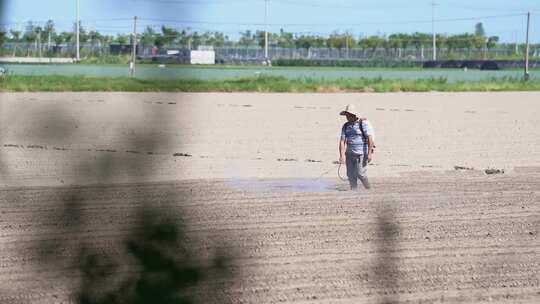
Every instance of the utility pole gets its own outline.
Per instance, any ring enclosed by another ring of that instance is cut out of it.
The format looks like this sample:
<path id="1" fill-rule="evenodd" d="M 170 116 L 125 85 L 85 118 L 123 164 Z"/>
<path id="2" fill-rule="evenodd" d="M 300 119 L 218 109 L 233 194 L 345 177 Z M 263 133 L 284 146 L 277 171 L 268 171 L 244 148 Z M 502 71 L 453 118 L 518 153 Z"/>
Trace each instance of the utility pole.
<path id="1" fill-rule="evenodd" d="M 137 37 L 137 16 L 135 16 L 134 19 L 134 25 L 132 37 L 132 56 L 130 64 L 130 71 L 132 78 L 135 74 L 135 67 L 136 57 Z"/>
<path id="2" fill-rule="evenodd" d="M 47 51 L 50 52 L 51 46 L 51 40 L 52 36 L 51 38 L 52 27 L 48 29 L 48 38 Z M 53 18 L 50 16 L 48 20 L 52 20 Z"/>
<path id="3" fill-rule="evenodd" d="M 349 57 L 349 37 L 347 32 L 346 37 L 346 56 L 348 60 Z"/>
<path id="4" fill-rule="evenodd" d="M 268 23 L 267 19 L 268 13 L 268 0 L 265 0 L 265 42 L 264 59 L 266 63 L 268 60 Z"/>
<path id="5" fill-rule="evenodd" d="M 437 56 L 436 54 L 437 52 L 436 47 L 436 43 L 435 24 L 435 8 L 436 4 L 435 1 L 432 1 L 432 43 L 433 57 L 433 61 L 435 61 L 437 60 Z"/>
<path id="6" fill-rule="evenodd" d="M 518 34 L 517 30 L 514 31 L 515 39 L 515 55 L 517 56 L 519 54 L 518 43 Z"/>
<path id="7" fill-rule="evenodd" d="M 80 46 L 80 17 L 79 13 L 80 9 L 79 0 L 76 0 L 76 61 L 79 62 L 80 60 L 80 50 L 79 52 Z"/>
<path id="8" fill-rule="evenodd" d="M 525 70 L 524 79 L 527 80 L 529 79 L 529 43 L 530 23 L 530 12 L 528 12 L 527 15 L 527 22 L 526 41 L 525 60 Z"/>
<path id="9" fill-rule="evenodd" d="M 41 32 L 42 31 L 38 32 L 37 39 L 37 43 L 39 56 L 41 59 L 42 55 L 42 49 L 41 44 L 42 46 L 41 39 Z"/>
<path id="10" fill-rule="evenodd" d="M 488 42 L 488 38 L 484 38 L 484 51 L 483 60 L 487 60 L 487 53 L 488 49 L 487 46 Z"/>

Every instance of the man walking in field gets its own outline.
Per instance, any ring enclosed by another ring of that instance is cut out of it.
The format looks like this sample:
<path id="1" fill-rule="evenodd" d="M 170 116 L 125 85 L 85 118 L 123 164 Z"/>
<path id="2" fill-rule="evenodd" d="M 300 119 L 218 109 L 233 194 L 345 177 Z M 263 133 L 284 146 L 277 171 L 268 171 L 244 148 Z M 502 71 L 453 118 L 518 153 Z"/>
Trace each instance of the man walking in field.
<path id="1" fill-rule="evenodd" d="M 367 173 L 367 164 L 372 161 L 373 153 L 373 131 L 371 126 L 366 118 L 361 118 L 353 105 L 347 105 L 344 111 L 339 114 L 346 116 L 347 122 L 343 125 L 339 144 L 340 164 L 346 163 L 348 180 L 352 191 L 358 188 L 358 178 L 362 183 L 365 189 L 370 189 Z"/>

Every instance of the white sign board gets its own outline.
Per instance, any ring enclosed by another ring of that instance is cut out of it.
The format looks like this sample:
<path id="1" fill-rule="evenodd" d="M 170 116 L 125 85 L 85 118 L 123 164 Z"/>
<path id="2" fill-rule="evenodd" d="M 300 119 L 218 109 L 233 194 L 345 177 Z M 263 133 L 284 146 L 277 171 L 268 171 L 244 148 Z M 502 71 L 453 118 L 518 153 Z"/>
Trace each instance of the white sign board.
<path id="1" fill-rule="evenodd" d="M 190 54 L 190 63 L 193 64 L 215 64 L 215 52 L 213 51 L 206 51 L 192 50 Z"/>

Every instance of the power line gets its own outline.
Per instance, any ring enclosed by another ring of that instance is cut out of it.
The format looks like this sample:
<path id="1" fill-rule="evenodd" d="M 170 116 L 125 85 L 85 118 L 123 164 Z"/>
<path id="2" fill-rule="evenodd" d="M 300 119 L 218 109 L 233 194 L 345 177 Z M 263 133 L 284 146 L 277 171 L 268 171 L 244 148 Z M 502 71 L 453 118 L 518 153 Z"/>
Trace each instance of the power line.
<path id="1" fill-rule="evenodd" d="M 131 27 L 127 25 L 124 25 L 120 26 L 87 26 L 87 29 L 93 28 L 94 29 L 126 29 L 126 28 L 130 29 Z"/>
<path id="2" fill-rule="evenodd" d="M 507 7 L 503 8 L 485 7 L 481 7 L 468 5 L 450 4 L 440 4 L 438 5 L 442 6 L 461 9 L 467 10 L 478 11 L 485 11 L 506 12 L 519 12 L 526 13 L 524 12 L 531 10 L 532 12 L 531 8 L 515 8 L 517 7 L 511 8 Z"/>
<path id="3" fill-rule="evenodd" d="M 196 0 L 197 1 L 183 0 L 129 0 L 132 2 L 145 2 L 154 4 L 158 3 L 159 4 L 172 4 L 193 5 L 229 5 L 231 1 L 232 2 L 241 2 L 245 3 L 245 1 L 243 0 L 230 0 L 221 2 L 221 1 L 216 2 L 212 1 Z M 252 0 L 253 2 L 257 1 L 258 2 L 265 1 L 263 0 Z"/>
<path id="4" fill-rule="evenodd" d="M 307 2 L 292 0 L 271 0 L 272 3 L 285 4 L 296 6 L 306 7 L 321 8 L 332 8 L 352 10 L 367 11 L 386 11 L 388 8 L 380 7 L 366 7 L 365 5 L 360 7 L 357 5 L 345 5 L 333 3 L 334 4 L 326 4 L 319 3 L 312 1 Z M 149 3 L 156 4 L 171 4 L 194 5 L 228 5 L 232 2 L 238 2 L 243 4 L 247 4 L 263 3 L 265 0 L 252 0 L 248 3 L 244 0 L 213 1 L 197 0 L 129 0 L 132 2 Z M 416 9 L 408 4 L 409 5 L 399 6 L 403 8 L 407 8 Z"/>
<path id="5" fill-rule="evenodd" d="M 519 14 L 491 15 L 489 16 L 465 17 L 461 18 L 448 18 L 429 20 L 411 20 L 405 21 L 371 22 L 349 23 L 268 23 L 269 26 L 339 26 L 358 26 L 372 24 L 376 25 L 387 24 L 399 25 L 400 24 L 414 24 L 438 22 L 452 22 L 465 21 L 489 19 L 508 18 L 522 16 L 526 16 L 526 14 L 521 13 Z M 254 22 L 253 23 L 229 22 L 203 21 L 197 20 L 172 20 L 148 18 L 141 18 L 141 20 L 159 22 L 186 24 L 202 24 L 225 25 L 259 26 L 263 26 L 266 24 Z"/>
<path id="6" fill-rule="evenodd" d="M 30 23 L 35 26 L 40 25 L 44 25 L 48 22 L 52 20 L 55 25 L 62 24 L 76 24 L 75 20 L 59 19 L 51 19 L 47 20 L 32 20 L 18 21 L 4 22 L 0 23 L 0 25 L 26 25 Z M 111 18 L 107 19 L 81 19 L 81 22 L 88 23 L 107 22 L 130 21 L 133 19 L 131 18 Z"/>
<path id="7" fill-rule="evenodd" d="M 378 11 L 383 11 L 387 9 L 381 8 L 370 8 L 355 6 L 344 5 L 332 4 L 331 5 L 325 4 L 308 3 L 286 0 L 272 0 L 272 2 L 274 2 L 284 4 L 288 4 L 296 6 L 306 7 L 319 8 L 325 8 L 344 9 L 348 10 L 369 11 L 377 10 Z"/>
<path id="8" fill-rule="evenodd" d="M 508 18 L 513 17 L 526 16 L 526 13 L 521 13 L 517 14 L 511 14 L 495 15 L 455 18 L 448 18 L 429 20 L 417 20 L 395 21 L 362 22 L 356 23 L 268 23 L 269 26 L 354 26 L 374 24 L 374 25 L 387 24 L 415 24 L 437 22 L 451 22 L 489 19 Z M 210 21 L 190 20 L 168 19 L 146 18 L 141 18 L 140 21 L 145 21 L 187 24 L 203 24 L 226 25 L 259 26 L 265 25 L 264 23 L 256 22 L 222 22 Z M 80 21 L 86 24 L 91 24 L 99 22 L 110 22 L 127 21 L 131 22 L 133 18 L 109 18 L 105 19 L 84 19 Z M 14 25 L 24 25 L 30 22 L 34 25 L 45 24 L 50 20 L 33 20 L 29 21 L 17 21 L 0 23 L 1 26 Z M 52 20 L 55 24 L 64 23 L 75 23 L 73 20 Z"/>
<path id="9" fill-rule="evenodd" d="M 264 26 L 264 23 L 250 23 L 228 22 L 221 22 L 207 21 L 185 20 L 174 20 L 147 18 L 140 18 L 141 21 L 163 22 L 167 23 L 186 24 L 205 24 L 226 25 L 240 25 L 247 26 L 245 25 L 260 26 Z"/>
<path id="10" fill-rule="evenodd" d="M 104 19 L 85 19 L 81 21 L 90 22 L 108 22 L 125 21 L 132 21 L 133 18 L 108 18 Z"/>

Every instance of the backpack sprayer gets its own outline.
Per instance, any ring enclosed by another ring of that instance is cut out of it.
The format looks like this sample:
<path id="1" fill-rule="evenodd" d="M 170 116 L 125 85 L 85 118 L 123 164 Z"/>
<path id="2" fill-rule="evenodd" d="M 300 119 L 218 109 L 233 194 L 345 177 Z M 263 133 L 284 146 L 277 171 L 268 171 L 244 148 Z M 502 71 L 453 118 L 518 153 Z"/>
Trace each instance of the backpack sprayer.
<path id="1" fill-rule="evenodd" d="M 363 139 L 365 147 L 364 153 L 368 153 L 367 149 L 370 148 L 367 146 L 368 140 L 368 136 L 365 131 L 363 127 L 364 120 L 372 130 L 370 135 L 374 138 L 373 129 L 366 117 L 360 117 L 356 111 L 354 105 L 346 105 L 345 111 L 340 112 L 340 115 L 352 114 L 356 116 L 358 120 L 360 127 L 360 133 Z M 342 177 L 341 172 L 341 168 L 343 164 L 340 162 L 335 162 L 333 164 L 339 164 L 337 171 L 337 175 L 340 180 L 344 181 L 348 181 L 348 177 Z M 329 173 L 333 168 L 330 169 L 322 173 L 316 180 L 321 179 L 325 175 Z M 373 149 L 376 148 L 374 144 L 371 151 L 373 154 Z M 345 128 L 345 125 L 342 127 Z M 343 133 L 343 128 L 342 131 Z"/>

